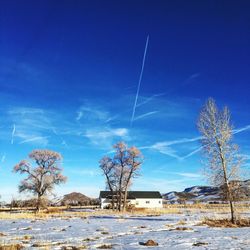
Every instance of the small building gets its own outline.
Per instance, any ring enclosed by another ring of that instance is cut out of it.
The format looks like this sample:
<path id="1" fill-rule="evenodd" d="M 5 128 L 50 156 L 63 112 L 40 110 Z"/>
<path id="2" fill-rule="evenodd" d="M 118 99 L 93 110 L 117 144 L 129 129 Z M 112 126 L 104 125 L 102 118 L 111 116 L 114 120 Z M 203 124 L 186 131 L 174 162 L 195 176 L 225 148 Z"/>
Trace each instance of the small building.
<path id="1" fill-rule="evenodd" d="M 129 205 L 133 206 L 137 208 L 162 208 L 163 206 L 163 200 L 161 195 L 160 192 L 156 191 L 128 191 L 127 199 L 127 203 L 128 207 Z M 100 191 L 99 200 L 100 198 L 101 207 L 102 209 L 110 207 L 112 202 L 112 192 L 110 191 Z M 113 194 L 113 199 L 116 200 L 116 196 L 117 195 Z"/>

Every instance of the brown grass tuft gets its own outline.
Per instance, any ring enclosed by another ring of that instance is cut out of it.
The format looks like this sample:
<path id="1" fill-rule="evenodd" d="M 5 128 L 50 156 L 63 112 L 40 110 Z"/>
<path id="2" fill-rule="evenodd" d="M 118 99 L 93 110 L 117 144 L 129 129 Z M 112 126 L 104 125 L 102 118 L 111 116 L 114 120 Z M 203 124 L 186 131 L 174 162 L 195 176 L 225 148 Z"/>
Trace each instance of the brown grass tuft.
<path id="1" fill-rule="evenodd" d="M 47 208 L 45 212 L 47 214 L 55 214 L 62 213 L 63 212 L 62 208 L 58 207 L 49 207 L 51 208 Z"/>
<path id="2" fill-rule="evenodd" d="M 173 229 L 170 229 L 170 231 L 176 230 L 179 231 L 187 231 L 194 230 L 192 228 L 184 227 L 177 227 Z"/>
<path id="3" fill-rule="evenodd" d="M 139 242 L 140 245 L 147 246 L 158 246 L 158 243 L 153 240 L 149 240 L 145 242 Z"/>
<path id="4" fill-rule="evenodd" d="M 193 243 L 193 246 L 199 246 L 197 247 L 207 245 L 209 244 L 205 242 L 195 242 L 197 243 Z"/>
<path id="5" fill-rule="evenodd" d="M 12 244 L 8 245 L 0 245 L 0 250 L 20 250 L 24 248 L 21 244 Z"/>
<path id="6" fill-rule="evenodd" d="M 211 227 L 218 227 L 231 228 L 246 227 L 250 227 L 250 219 L 240 219 L 236 220 L 235 224 L 232 223 L 231 220 L 227 219 L 213 219 L 205 218 L 202 222 L 197 225 L 207 225 Z"/>
<path id="7" fill-rule="evenodd" d="M 97 249 L 112 249 L 112 245 L 108 244 L 110 245 L 106 244 L 104 244 L 102 245 L 97 247 Z"/>
<path id="8" fill-rule="evenodd" d="M 85 249 L 88 247 L 84 246 L 64 246 L 60 249 L 63 250 L 80 250 Z"/>

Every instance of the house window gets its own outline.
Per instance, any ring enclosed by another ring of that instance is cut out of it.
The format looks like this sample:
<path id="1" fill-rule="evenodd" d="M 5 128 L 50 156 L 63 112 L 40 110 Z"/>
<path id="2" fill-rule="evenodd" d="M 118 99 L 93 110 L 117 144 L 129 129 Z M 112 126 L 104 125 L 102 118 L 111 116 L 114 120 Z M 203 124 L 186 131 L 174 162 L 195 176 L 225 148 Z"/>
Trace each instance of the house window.
<path id="1" fill-rule="evenodd" d="M 150 201 L 146 201 L 146 204 L 150 204 Z"/>

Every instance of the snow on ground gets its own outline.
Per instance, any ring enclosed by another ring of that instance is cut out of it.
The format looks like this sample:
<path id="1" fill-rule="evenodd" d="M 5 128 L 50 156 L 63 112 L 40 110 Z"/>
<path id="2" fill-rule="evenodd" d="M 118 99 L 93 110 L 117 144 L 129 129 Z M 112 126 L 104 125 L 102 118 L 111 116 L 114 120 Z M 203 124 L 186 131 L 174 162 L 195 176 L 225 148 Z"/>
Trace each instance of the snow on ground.
<path id="1" fill-rule="evenodd" d="M 54 218 L 46 220 L 0 220 L 0 229 L 0 243 L 20 242 L 24 244 L 25 249 L 41 249 L 41 246 L 47 244 L 51 245 L 49 249 L 62 249 L 62 245 L 75 246 L 85 246 L 89 249 L 96 249 L 103 245 L 112 245 L 112 249 L 145 249 L 149 248 L 156 249 L 232 249 L 250 249 L 250 232 L 249 228 L 210 228 L 206 226 L 197 226 L 197 224 L 203 217 L 209 214 L 199 213 L 194 214 L 190 213 L 174 214 L 159 216 L 95 216 L 83 219 L 73 217 L 68 219 Z M 141 245 L 140 242 L 145 242 L 150 239 L 156 241 L 159 245 L 155 247 L 149 247 Z M 179 230 L 183 228 L 187 230 Z"/>

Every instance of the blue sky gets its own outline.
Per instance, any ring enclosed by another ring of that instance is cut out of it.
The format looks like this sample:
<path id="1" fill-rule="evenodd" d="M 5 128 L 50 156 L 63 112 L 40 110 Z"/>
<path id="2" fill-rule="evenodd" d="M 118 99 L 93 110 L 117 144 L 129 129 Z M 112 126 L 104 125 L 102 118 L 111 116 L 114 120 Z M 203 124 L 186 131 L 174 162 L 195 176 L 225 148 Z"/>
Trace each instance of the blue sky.
<path id="1" fill-rule="evenodd" d="M 141 149 L 145 157 L 141 172 L 141 176 L 134 181 L 133 190 L 157 190 L 164 192 L 183 189 L 188 186 L 206 184 L 205 180 L 202 176 L 202 158 L 196 125 L 198 114 L 207 97 L 214 97 L 219 106 L 228 105 L 231 112 L 234 126 L 237 130 L 234 139 L 240 146 L 242 154 L 249 158 L 250 150 L 249 90 L 250 34 L 249 1 L 75 1 L 19 1 L 5 0 L 1 2 L 0 19 L 0 193 L 5 201 L 18 196 L 17 187 L 22 177 L 12 172 L 13 165 L 25 158 L 32 149 L 47 148 L 60 152 L 63 156 L 64 173 L 68 176 L 68 183 L 55 189 L 58 196 L 73 191 L 78 191 L 97 198 L 99 190 L 105 188 L 104 180 L 98 168 L 99 159 L 110 152 L 114 143 L 122 140 Z M 149 34 L 149 41 L 144 70 L 136 107 L 134 120 L 131 125 L 131 120 L 142 62 L 146 39 Z"/>

